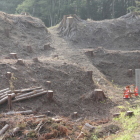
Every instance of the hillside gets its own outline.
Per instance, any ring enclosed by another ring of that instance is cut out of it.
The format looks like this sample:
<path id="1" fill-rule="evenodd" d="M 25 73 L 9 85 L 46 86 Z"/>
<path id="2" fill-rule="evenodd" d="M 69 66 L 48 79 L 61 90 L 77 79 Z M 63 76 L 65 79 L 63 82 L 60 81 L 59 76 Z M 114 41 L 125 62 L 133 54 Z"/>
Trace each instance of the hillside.
<path id="1" fill-rule="evenodd" d="M 80 128 L 76 125 L 83 125 L 86 121 L 93 125 L 101 125 L 105 123 L 104 127 L 106 132 L 105 135 L 109 133 L 115 133 L 120 129 L 115 125 L 115 132 L 110 132 L 108 126 L 114 123 L 112 120 L 113 114 L 121 111 L 122 109 L 117 107 L 129 104 L 123 100 L 123 87 L 130 84 L 135 84 L 135 78 L 134 71 L 136 68 L 140 68 L 140 63 L 139 30 L 140 19 L 138 15 L 128 17 L 124 16 L 117 19 L 100 21 L 82 21 L 78 22 L 74 35 L 69 39 L 68 37 L 62 37 L 59 33 L 57 27 L 52 27 L 47 29 L 42 21 L 34 17 L 22 15 L 11 15 L 1 12 L 0 15 L 0 50 L 1 54 L 0 59 L 0 90 L 10 87 L 11 85 L 6 76 L 6 72 L 10 72 L 13 73 L 13 77 L 12 83 L 14 90 L 34 87 L 41 86 L 42 88 L 47 90 L 47 81 L 51 81 L 51 88 L 54 92 L 54 101 L 49 101 L 46 94 L 38 97 L 16 102 L 12 104 L 14 112 L 15 111 L 33 110 L 35 115 L 45 114 L 49 111 L 53 112 L 56 116 L 60 116 L 65 120 L 62 124 L 68 122 L 73 124 L 71 130 L 75 131 L 74 127 L 76 126 L 78 132 L 70 134 L 73 139 L 79 134 Z M 95 101 L 88 95 L 97 88 L 102 89 L 106 97 L 106 101 Z M 6 123 L 11 123 L 11 128 L 16 125 L 10 122 L 8 117 L 1 116 L 2 121 L 0 122 L 2 127 Z M 0 113 L 8 112 L 7 103 L 0 105 Z M 74 112 L 78 112 L 77 124 L 72 118 L 71 114 Z M 10 52 L 18 54 L 16 59 L 11 58 Z M 18 139 L 30 139 L 21 133 Z M 24 63 L 21 65 L 17 63 L 17 59 L 22 59 Z M 25 116 L 18 116 L 19 121 L 23 122 Z M 132 69 L 133 73 L 131 76 L 127 74 L 129 69 Z M 130 102 L 130 104 L 135 101 L 135 96 Z M 89 76 L 89 71 L 92 71 L 92 77 Z M 58 135 L 58 139 L 63 137 L 63 135 Z M 64 136 L 65 140 L 70 138 L 65 137 L 66 133 Z M 45 131 L 45 127 L 41 132 Z M 38 122 L 33 127 L 37 126 Z M 37 136 L 33 139 L 38 139 Z"/>

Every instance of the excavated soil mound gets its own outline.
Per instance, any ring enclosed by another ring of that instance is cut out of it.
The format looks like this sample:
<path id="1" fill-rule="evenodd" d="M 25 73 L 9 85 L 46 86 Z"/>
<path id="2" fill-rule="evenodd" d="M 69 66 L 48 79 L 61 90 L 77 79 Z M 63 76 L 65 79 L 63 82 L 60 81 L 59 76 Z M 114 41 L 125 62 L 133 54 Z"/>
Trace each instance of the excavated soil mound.
<path id="1" fill-rule="evenodd" d="M 18 57 L 25 58 L 30 58 L 27 56 L 34 57 L 40 54 L 41 53 L 43 53 L 44 45 L 50 42 L 50 35 L 47 29 L 44 24 L 40 19 L 29 16 L 21 15 L 11 15 L 1 12 L 0 13 L 0 48 L 1 58 L 8 58 L 7 54 L 8 55 L 10 53 L 17 53 Z M 27 47 L 30 46 L 32 47 Z M 32 53 L 33 51 L 33 55 Z"/>
<path id="2" fill-rule="evenodd" d="M 108 49 L 112 49 L 119 50 L 117 49 L 124 50 L 132 50 L 139 49 L 140 39 L 139 40 L 140 30 L 140 16 L 135 13 L 129 13 L 129 14 L 116 19 L 99 21 L 87 20 L 88 21 L 77 22 L 77 30 L 76 30 L 74 35 L 71 38 L 72 41 L 76 43 L 83 44 L 87 47 L 93 48 L 98 46 L 102 46 Z M 83 46 L 82 44 L 81 47 Z"/>

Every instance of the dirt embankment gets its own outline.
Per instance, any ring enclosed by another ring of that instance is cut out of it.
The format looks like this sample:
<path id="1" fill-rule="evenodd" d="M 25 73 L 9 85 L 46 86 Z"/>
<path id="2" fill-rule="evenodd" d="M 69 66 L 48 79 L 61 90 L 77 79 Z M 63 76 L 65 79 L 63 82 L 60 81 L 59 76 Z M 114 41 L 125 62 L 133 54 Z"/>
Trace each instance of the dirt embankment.
<path id="1" fill-rule="evenodd" d="M 136 13 L 129 13 L 129 14 L 116 19 L 99 21 L 95 21 L 91 20 L 79 22 L 77 26 L 77 30 L 75 34 L 72 38 L 73 42 L 81 44 L 84 44 L 87 47 L 94 48 L 100 46 L 101 46 L 108 49 L 121 50 L 139 50 L 140 38 L 139 40 L 140 32 L 140 16 L 135 14 Z M 83 45 L 81 45 L 82 48 Z"/>
<path id="2" fill-rule="evenodd" d="M 18 57 L 23 58 L 30 58 L 40 54 L 41 53 L 43 53 L 43 48 L 45 44 L 49 43 L 50 39 L 50 35 L 47 29 L 44 24 L 40 19 L 29 16 L 19 15 L 11 15 L 1 12 L 0 13 L 0 25 L 1 23 L 0 30 L 0 46 L 1 58 L 6 58 L 9 53 L 13 53 L 13 52 L 18 54 Z M 31 50 L 29 50 L 28 46 L 31 46 Z M 33 54 L 30 53 L 33 52 Z"/>

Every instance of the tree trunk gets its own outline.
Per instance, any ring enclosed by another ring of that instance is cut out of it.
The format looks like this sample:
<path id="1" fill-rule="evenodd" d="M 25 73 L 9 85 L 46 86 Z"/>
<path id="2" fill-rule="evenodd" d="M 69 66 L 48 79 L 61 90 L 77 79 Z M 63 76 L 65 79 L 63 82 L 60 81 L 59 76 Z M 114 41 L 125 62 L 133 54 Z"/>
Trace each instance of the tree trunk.
<path id="1" fill-rule="evenodd" d="M 8 102 L 8 94 L 7 96 L 3 98 L 0 100 L 0 104 L 2 104 L 6 102 L 7 100 Z M 15 93 L 12 93 L 11 96 L 11 98 L 14 98 L 15 97 Z"/>
<path id="2" fill-rule="evenodd" d="M 78 16 L 74 14 L 75 15 L 64 15 L 62 21 L 61 21 L 59 26 L 58 29 L 60 34 L 65 37 L 72 38 L 72 36 L 76 33 L 77 29 L 77 25 L 79 21 L 80 23 L 82 21 Z"/>

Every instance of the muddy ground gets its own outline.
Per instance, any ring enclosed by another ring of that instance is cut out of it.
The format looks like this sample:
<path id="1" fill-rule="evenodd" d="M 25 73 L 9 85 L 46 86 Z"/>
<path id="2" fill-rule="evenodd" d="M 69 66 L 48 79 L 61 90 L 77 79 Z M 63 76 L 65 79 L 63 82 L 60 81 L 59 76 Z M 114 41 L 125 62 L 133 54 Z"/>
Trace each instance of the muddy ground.
<path id="1" fill-rule="evenodd" d="M 134 71 L 136 68 L 140 68 L 140 62 L 139 31 L 140 17 L 138 16 L 126 18 L 125 16 L 117 19 L 100 21 L 83 21 L 78 24 L 77 31 L 71 40 L 61 37 L 58 33 L 57 27 L 52 27 L 47 29 L 42 21 L 33 17 L 21 15 L 11 15 L 1 12 L 0 15 L 0 54 L 0 89 L 8 88 L 10 85 L 8 80 L 5 76 L 6 72 L 12 72 L 15 78 L 13 81 L 14 88 L 17 89 L 28 88 L 37 86 L 41 86 L 45 89 L 47 89 L 46 81 L 52 81 L 51 88 L 54 92 L 54 101 L 50 103 L 45 95 L 16 103 L 13 104 L 13 110 L 24 110 L 31 109 L 37 113 L 40 114 L 50 111 L 58 115 L 68 117 L 74 112 L 78 112 L 79 116 L 83 118 L 87 118 L 92 120 L 108 118 L 110 121 L 114 112 L 119 112 L 118 105 L 124 104 L 123 97 L 122 99 L 124 86 L 131 84 L 135 84 L 135 75 Z M 83 97 L 84 97 L 94 90 L 96 88 L 101 88 L 104 92 L 107 98 L 106 102 L 95 102 L 91 100 L 85 101 Z M 25 65 L 18 65 L 16 59 L 11 59 L 9 55 L 11 53 L 17 53 L 18 59 L 23 59 Z M 7 104 L 0 105 L 0 112 L 8 112 Z M 93 71 L 92 79 L 88 76 L 87 71 Z M 131 77 L 128 74 L 128 69 L 132 69 L 133 73 Z M 44 49 L 44 45 L 50 44 L 50 48 Z M 33 58 L 38 58 L 39 62 L 33 61 Z M 89 55 L 89 51 L 93 51 L 93 55 Z M 27 46 L 32 46 L 30 51 Z"/>

